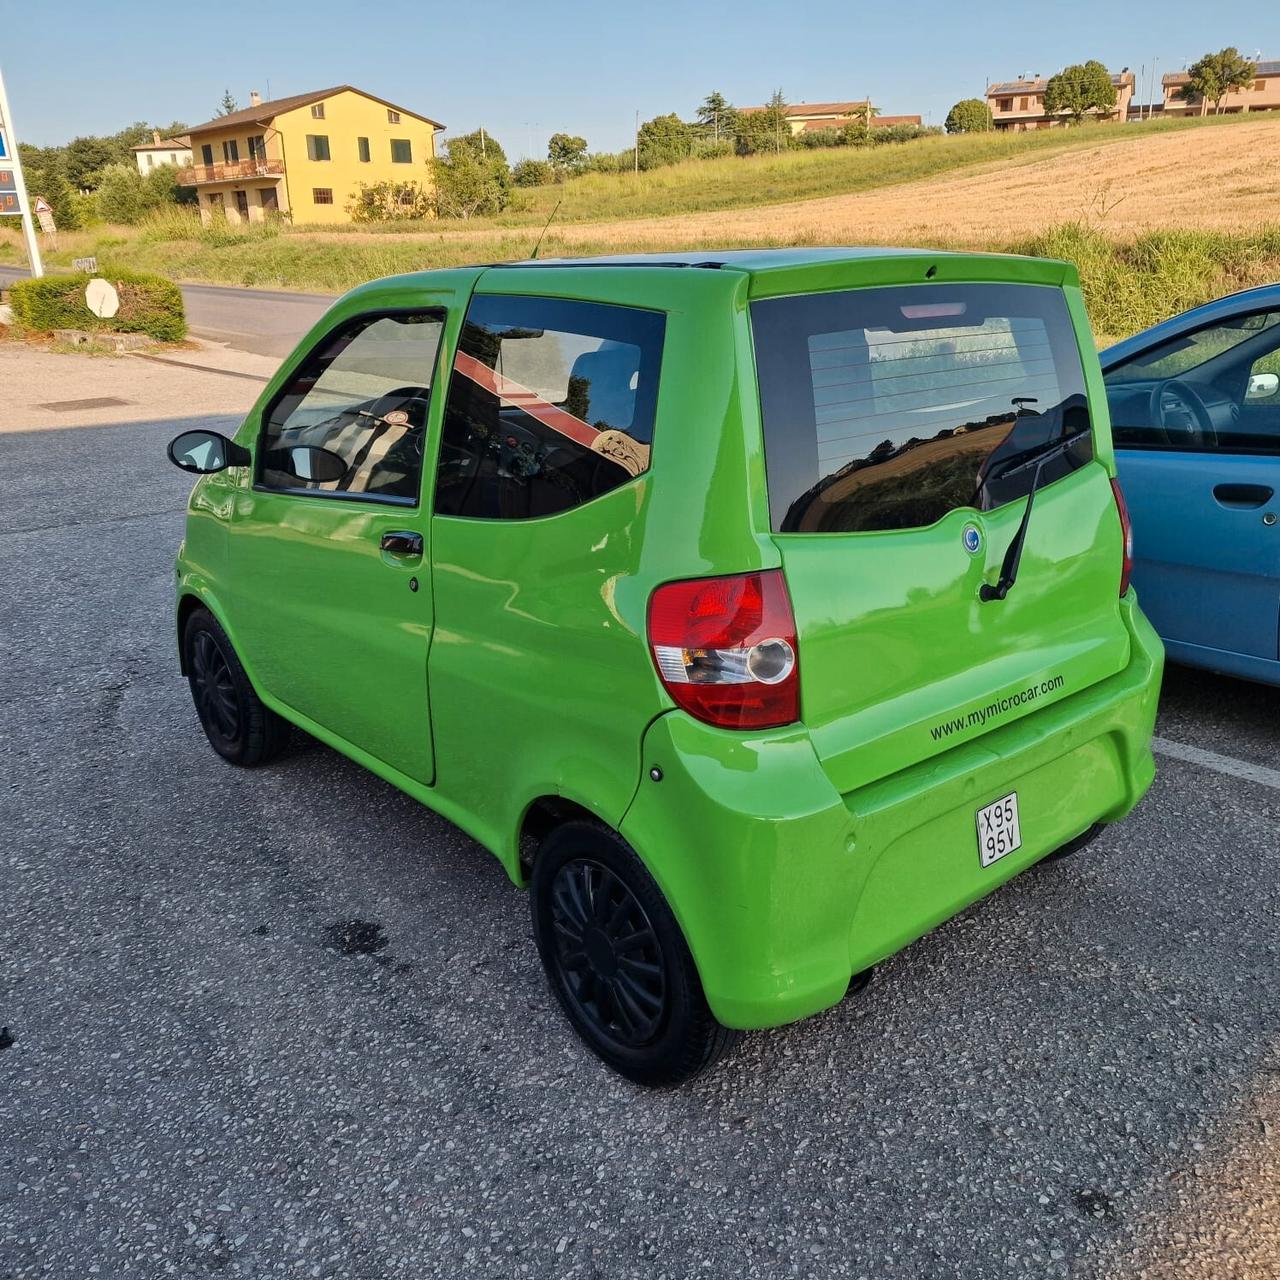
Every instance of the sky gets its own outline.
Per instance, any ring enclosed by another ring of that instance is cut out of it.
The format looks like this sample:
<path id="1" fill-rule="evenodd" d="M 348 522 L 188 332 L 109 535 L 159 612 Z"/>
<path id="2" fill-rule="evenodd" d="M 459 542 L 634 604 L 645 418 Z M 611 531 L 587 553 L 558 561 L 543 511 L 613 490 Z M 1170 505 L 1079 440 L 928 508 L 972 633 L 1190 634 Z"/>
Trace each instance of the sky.
<path id="1" fill-rule="evenodd" d="M 1166 0 L 1156 5 L 1093 0 L 1007 4 L 842 2 L 695 4 L 651 0 L 646 4 L 538 2 L 397 0 L 355 5 L 349 0 L 222 0 L 199 6 L 153 0 L 0 0 L 0 60 L 19 137 L 40 146 L 60 143 L 80 134 L 113 132 L 135 121 L 197 123 L 213 117 L 226 88 L 246 107 L 251 89 L 278 98 L 346 82 L 441 122 L 456 134 L 484 125 L 513 158 L 542 154 L 554 131 L 582 135 L 594 151 L 628 147 L 635 120 L 673 111 L 689 119 L 706 94 L 716 89 L 737 105 L 762 104 L 777 87 L 795 103 L 869 98 L 886 114 L 917 114 L 939 125 L 956 99 L 982 95 L 986 83 L 1029 73 L 1051 74 L 1067 64 L 1095 57 L 1113 69 L 1178 70 L 1207 50 L 1235 44 L 1246 54 L 1280 59 L 1279 0 Z"/>

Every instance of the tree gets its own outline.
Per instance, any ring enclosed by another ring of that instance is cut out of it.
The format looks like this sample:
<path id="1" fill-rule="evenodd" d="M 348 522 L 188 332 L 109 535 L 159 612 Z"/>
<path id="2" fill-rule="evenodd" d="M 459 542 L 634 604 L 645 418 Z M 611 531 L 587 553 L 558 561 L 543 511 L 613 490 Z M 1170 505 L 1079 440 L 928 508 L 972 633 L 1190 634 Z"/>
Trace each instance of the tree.
<path id="1" fill-rule="evenodd" d="M 1224 100 L 1231 90 L 1247 88 L 1256 77 L 1256 64 L 1241 55 L 1236 47 L 1227 47 L 1215 53 L 1207 53 L 1189 68 L 1187 83 L 1177 90 L 1177 97 L 1189 102 L 1200 101 L 1202 115 L 1206 114 L 1209 102 L 1215 105 L 1215 114 L 1221 113 Z"/>
<path id="2" fill-rule="evenodd" d="M 945 120 L 946 133 L 953 134 L 991 131 L 993 127 L 993 115 L 985 101 L 977 98 L 969 98 L 960 101 L 953 105 Z"/>
<path id="3" fill-rule="evenodd" d="M 81 225 L 80 212 L 74 191 L 57 167 L 34 167 L 28 160 L 24 150 L 23 158 L 25 179 L 31 198 L 42 197 L 50 204 L 57 230 L 75 230 Z"/>
<path id="4" fill-rule="evenodd" d="M 482 126 L 469 133 L 460 135 L 448 142 L 449 153 L 454 156 L 460 148 L 469 148 L 481 163 L 504 167 L 508 164 L 505 150 L 497 140 Z"/>
<path id="5" fill-rule="evenodd" d="M 692 148 L 693 129 L 673 112 L 653 118 L 641 125 L 638 134 L 639 168 L 650 169 L 674 163 L 688 157 Z"/>
<path id="6" fill-rule="evenodd" d="M 64 157 L 64 169 L 67 180 L 77 189 L 95 189 L 98 185 L 100 174 L 105 167 L 114 163 L 124 163 L 128 157 L 127 148 L 122 155 L 106 137 L 77 137 L 66 146 Z"/>
<path id="7" fill-rule="evenodd" d="M 1044 108 L 1047 115 L 1069 114 L 1078 124 L 1092 113 L 1106 114 L 1114 108 L 1116 100 L 1116 88 L 1106 67 L 1095 59 L 1081 64 L 1071 65 L 1048 80 L 1044 97 Z"/>
<path id="8" fill-rule="evenodd" d="M 217 116 L 224 116 L 229 115 L 239 110 L 238 102 L 227 87 L 215 114 Z"/>
<path id="9" fill-rule="evenodd" d="M 106 166 L 101 172 L 97 190 L 99 212 L 104 220 L 111 223 L 130 225 L 139 223 L 148 206 L 142 177 L 135 166 L 122 163 L 114 163 Z"/>
<path id="10" fill-rule="evenodd" d="M 735 130 L 737 111 L 720 92 L 714 90 L 704 100 L 697 110 L 696 115 L 703 132 L 717 142 L 723 137 L 733 137 Z"/>
<path id="11" fill-rule="evenodd" d="M 510 200 L 510 174 L 504 157 L 483 154 L 473 140 L 479 137 L 478 133 L 466 135 L 448 142 L 445 156 L 436 160 L 434 164 L 439 212 L 442 216 L 466 219 L 500 213 Z"/>
<path id="12" fill-rule="evenodd" d="M 841 128 L 842 140 L 849 145 L 866 146 L 872 144 L 872 119 L 881 112 L 868 101 L 864 101 L 856 106 L 849 114 L 850 122 Z"/>
<path id="13" fill-rule="evenodd" d="M 525 159 L 513 166 L 511 173 L 513 184 L 519 187 L 533 187 L 551 184 L 555 179 L 555 173 L 550 162 L 534 159 Z"/>
<path id="14" fill-rule="evenodd" d="M 561 173 L 576 173 L 582 169 L 587 151 L 587 142 L 583 137 L 561 133 L 556 133 L 549 139 L 547 153 L 549 162 L 553 169 Z"/>
<path id="15" fill-rule="evenodd" d="M 786 110 L 787 105 L 781 89 L 777 89 L 771 96 L 767 105 L 763 109 L 737 112 L 735 135 L 736 148 L 740 154 L 751 154 L 769 151 L 778 152 L 791 146 L 791 132 Z"/>

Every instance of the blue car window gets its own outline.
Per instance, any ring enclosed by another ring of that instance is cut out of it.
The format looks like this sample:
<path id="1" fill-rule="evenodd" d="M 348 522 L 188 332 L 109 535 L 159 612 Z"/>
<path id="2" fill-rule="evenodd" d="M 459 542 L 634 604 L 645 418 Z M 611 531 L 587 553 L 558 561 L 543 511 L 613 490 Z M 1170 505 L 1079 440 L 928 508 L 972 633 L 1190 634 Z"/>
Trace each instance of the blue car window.
<path id="1" fill-rule="evenodd" d="M 1235 316 L 1153 345 L 1108 370 L 1105 376 L 1114 439 L 1118 447 L 1206 452 L 1280 454 L 1280 309 Z"/>

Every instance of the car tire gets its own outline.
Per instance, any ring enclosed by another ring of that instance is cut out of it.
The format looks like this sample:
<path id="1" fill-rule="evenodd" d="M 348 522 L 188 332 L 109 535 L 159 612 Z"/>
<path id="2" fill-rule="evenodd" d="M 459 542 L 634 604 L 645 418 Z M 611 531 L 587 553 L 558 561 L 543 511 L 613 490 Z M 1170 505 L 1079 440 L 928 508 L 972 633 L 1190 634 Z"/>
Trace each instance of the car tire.
<path id="1" fill-rule="evenodd" d="M 209 611 L 202 607 L 195 609 L 188 618 L 183 633 L 184 664 L 195 709 L 206 737 L 216 752 L 231 764 L 247 768 L 264 764 L 282 753 L 290 739 L 290 724 L 264 705 L 257 696 L 225 631 Z"/>
<path id="2" fill-rule="evenodd" d="M 533 866 L 531 904 L 535 941 L 553 992 L 578 1036 L 608 1066 L 633 1082 L 650 1087 L 671 1087 L 690 1079 L 714 1065 L 740 1035 L 718 1023 L 710 1011 L 694 961 L 673 913 L 645 865 L 615 832 L 589 822 L 573 821 L 556 828 L 542 841 Z"/>
<path id="3" fill-rule="evenodd" d="M 1081 851 L 1095 841 L 1102 834 L 1105 824 L 1097 823 L 1075 838 L 1046 855 L 1041 862 L 1052 862 L 1061 860 Z"/>

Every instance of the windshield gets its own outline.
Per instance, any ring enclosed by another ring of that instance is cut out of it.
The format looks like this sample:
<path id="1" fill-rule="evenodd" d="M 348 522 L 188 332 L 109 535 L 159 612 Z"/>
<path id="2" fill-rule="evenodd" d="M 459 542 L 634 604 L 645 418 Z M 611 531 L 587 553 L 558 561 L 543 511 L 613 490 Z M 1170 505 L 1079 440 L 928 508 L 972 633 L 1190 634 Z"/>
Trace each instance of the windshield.
<path id="1" fill-rule="evenodd" d="M 773 526 L 776 532 L 847 532 L 926 527 L 957 507 L 992 508 L 1026 495 L 1034 469 L 1008 465 L 1066 437 L 1079 436 L 1076 445 L 1045 465 L 1042 484 L 1053 483 L 1092 457 L 1089 413 L 1081 361 L 1065 297 L 1057 288 L 1023 285 L 972 284 L 875 288 L 764 300 L 752 304 L 752 315 Z"/>

